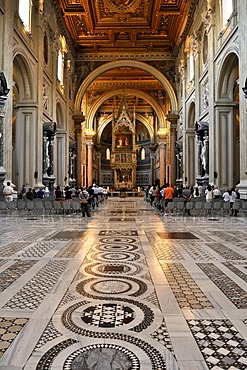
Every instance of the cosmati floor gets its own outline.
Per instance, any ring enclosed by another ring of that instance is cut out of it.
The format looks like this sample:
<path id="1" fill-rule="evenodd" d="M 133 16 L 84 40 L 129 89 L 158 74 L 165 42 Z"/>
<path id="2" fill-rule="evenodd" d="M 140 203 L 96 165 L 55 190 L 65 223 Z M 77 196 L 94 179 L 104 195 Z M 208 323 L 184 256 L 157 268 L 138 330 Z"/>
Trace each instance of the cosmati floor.
<path id="1" fill-rule="evenodd" d="M 80 370 L 140 370 L 196 370 L 247 369 L 247 217 L 204 217 L 163 216 L 159 214 L 140 198 L 111 198 L 100 206 L 89 220 L 78 215 L 43 215 L 13 211 L 0 216 L 0 369 L 49 370 L 67 369 Z"/>

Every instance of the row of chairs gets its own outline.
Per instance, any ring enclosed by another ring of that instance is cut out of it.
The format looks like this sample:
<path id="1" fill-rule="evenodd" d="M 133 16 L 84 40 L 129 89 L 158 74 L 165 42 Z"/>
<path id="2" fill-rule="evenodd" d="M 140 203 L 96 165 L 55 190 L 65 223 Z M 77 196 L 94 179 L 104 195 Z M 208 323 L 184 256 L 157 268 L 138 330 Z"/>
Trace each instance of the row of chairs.
<path id="1" fill-rule="evenodd" d="M 32 201 L 26 200 L 19 200 L 10 202 L 0 201 L 0 211 L 6 211 L 4 212 L 10 211 L 25 212 L 46 213 L 57 213 L 55 214 L 62 213 L 60 214 L 69 213 L 79 213 L 81 210 L 81 202 L 78 200 L 72 200 L 72 203 L 65 200 L 61 201 L 42 199 Z"/>
<path id="2" fill-rule="evenodd" d="M 247 201 L 238 200 L 231 204 L 230 202 L 223 202 L 220 200 L 214 200 L 211 202 L 202 201 L 198 200 L 196 201 L 184 202 L 180 197 L 180 200 L 168 203 L 166 212 L 170 213 L 183 214 L 189 213 L 197 215 L 207 215 L 211 214 L 220 215 L 236 215 L 240 213 L 244 214 L 247 210 Z"/>

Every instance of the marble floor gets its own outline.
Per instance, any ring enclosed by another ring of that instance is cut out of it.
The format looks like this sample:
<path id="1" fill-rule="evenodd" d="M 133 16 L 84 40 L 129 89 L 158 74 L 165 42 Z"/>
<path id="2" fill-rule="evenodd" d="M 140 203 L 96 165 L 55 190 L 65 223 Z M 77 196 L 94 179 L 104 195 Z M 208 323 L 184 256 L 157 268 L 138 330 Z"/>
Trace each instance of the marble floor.
<path id="1" fill-rule="evenodd" d="M 200 370 L 247 369 L 247 216 L 234 217 L 218 215 L 214 217 L 196 216 L 185 217 L 181 215 L 165 216 L 160 214 L 141 198 L 110 198 L 93 213 L 91 218 L 83 218 L 77 214 L 64 215 L 9 211 L 0 215 L 0 370 L 19 370 L 92 370 Z"/>

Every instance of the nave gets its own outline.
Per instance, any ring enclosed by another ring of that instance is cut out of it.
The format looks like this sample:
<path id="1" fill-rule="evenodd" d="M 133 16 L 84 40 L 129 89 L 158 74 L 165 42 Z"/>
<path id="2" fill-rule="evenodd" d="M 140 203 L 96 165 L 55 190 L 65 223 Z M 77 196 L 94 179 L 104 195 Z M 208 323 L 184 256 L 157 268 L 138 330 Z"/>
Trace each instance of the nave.
<path id="1" fill-rule="evenodd" d="M 0 216 L 0 370 L 19 370 L 70 370 L 130 370 L 204 370 L 247 369 L 247 217 L 186 217 L 179 215 L 166 217 L 157 213 L 150 205 L 140 198 L 109 198 L 87 219 L 78 214 L 65 215 L 24 213 L 18 215 L 8 211 Z"/>

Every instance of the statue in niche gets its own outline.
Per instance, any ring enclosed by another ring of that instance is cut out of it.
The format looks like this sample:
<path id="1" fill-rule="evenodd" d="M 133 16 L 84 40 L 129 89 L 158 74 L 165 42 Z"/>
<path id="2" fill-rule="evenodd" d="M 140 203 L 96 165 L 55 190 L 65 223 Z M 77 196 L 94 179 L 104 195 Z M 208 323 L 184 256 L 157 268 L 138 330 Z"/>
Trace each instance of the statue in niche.
<path id="1" fill-rule="evenodd" d="M 121 146 L 122 146 L 123 142 L 122 138 L 120 137 L 118 140 L 118 145 Z"/>
<path id="2" fill-rule="evenodd" d="M 125 146 L 128 146 L 129 145 L 129 141 L 128 137 L 125 137 Z"/>
<path id="3" fill-rule="evenodd" d="M 47 87 L 44 83 L 43 86 L 43 107 L 46 111 L 48 108 L 48 100 Z"/>
<path id="4" fill-rule="evenodd" d="M 202 165 L 205 171 L 206 171 L 206 148 L 205 141 L 202 147 L 200 156 L 202 163 Z"/>

